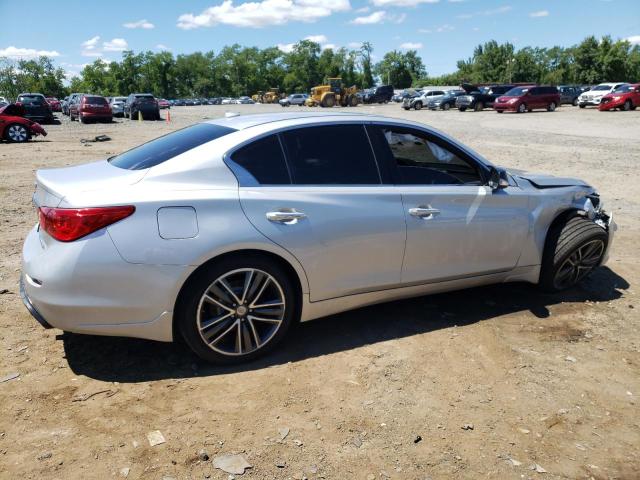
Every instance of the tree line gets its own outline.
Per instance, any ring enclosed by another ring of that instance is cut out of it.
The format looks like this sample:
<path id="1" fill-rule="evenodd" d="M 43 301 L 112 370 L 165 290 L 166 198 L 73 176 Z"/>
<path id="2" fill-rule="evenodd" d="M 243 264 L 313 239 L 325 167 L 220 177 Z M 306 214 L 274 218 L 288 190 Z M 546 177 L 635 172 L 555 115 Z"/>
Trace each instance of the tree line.
<path id="1" fill-rule="evenodd" d="M 640 46 L 606 36 L 600 39 L 590 36 L 576 46 L 547 48 L 527 47 L 516 50 L 513 44 L 490 41 L 476 47 L 471 58 L 457 62 L 455 73 L 429 78 L 422 59 L 415 50 L 387 52 L 379 62 L 373 63 L 373 46 L 366 41 L 357 49 L 322 49 L 320 44 L 304 39 L 285 52 L 276 47 L 262 49 L 235 45 L 225 47 L 216 54 L 212 51 L 174 55 L 170 52 L 123 52 L 121 60 L 108 62 L 98 59 L 83 68 L 79 75 L 65 82 L 65 72 L 46 57 L 28 60 L 0 59 L 0 95 L 13 99 L 20 93 L 28 91 L 63 97 L 72 92 L 90 92 L 107 96 L 124 95 L 134 92 L 149 92 L 164 98 L 230 96 L 248 95 L 274 87 L 286 92 L 308 92 L 312 86 L 321 84 L 329 77 L 342 77 L 345 84 L 366 88 L 378 83 L 391 84 L 396 88 L 430 85 L 457 85 L 462 83 L 517 82 L 594 84 L 605 81 L 640 81 Z"/>

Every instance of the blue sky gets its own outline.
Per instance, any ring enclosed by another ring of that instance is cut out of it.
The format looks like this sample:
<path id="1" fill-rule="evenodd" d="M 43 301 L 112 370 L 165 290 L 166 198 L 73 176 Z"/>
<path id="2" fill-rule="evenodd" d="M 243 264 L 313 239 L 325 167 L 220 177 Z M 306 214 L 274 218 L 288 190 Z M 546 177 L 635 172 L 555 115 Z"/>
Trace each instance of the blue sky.
<path id="1" fill-rule="evenodd" d="M 71 74 L 79 72 L 83 65 L 99 58 L 107 60 L 119 59 L 123 50 L 169 50 L 176 54 L 210 50 L 219 51 L 223 45 L 237 44 L 262 47 L 278 45 L 285 50 L 300 39 L 311 38 L 326 46 L 355 48 L 362 41 L 372 41 L 376 60 L 389 50 L 414 48 L 419 51 L 430 75 L 452 72 L 458 59 L 469 57 L 477 44 L 492 39 L 512 42 L 517 46 L 569 46 L 592 34 L 599 36 L 608 34 L 615 38 L 628 38 L 635 43 L 640 43 L 640 0 L 287 0 L 198 0 L 190 1 L 112 0 L 108 2 L 91 2 L 84 0 L 51 1 L 31 0 L 28 9 L 39 14 L 23 16 L 25 6 L 18 3 L 0 0 L 0 18 L 23 18 L 16 22 L 4 22 L 0 37 L 0 56 L 25 57 L 48 53 Z"/>

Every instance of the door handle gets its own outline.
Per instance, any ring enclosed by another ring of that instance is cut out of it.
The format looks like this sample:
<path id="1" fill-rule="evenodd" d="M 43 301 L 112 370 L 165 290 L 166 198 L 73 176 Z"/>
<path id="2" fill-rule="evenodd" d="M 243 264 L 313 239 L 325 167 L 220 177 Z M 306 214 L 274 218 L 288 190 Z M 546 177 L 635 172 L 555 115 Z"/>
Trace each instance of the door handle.
<path id="1" fill-rule="evenodd" d="M 420 207 L 410 208 L 409 211 L 410 215 L 417 217 L 426 219 L 430 219 L 440 214 L 440 210 L 435 208 L 429 207 Z"/>
<path id="2" fill-rule="evenodd" d="M 294 210 L 290 211 L 274 211 L 266 213 L 266 217 L 269 221 L 278 223 L 289 224 L 293 224 L 298 222 L 296 221 L 306 218 L 306 214 L 302 212 L 298 212 Z"/>

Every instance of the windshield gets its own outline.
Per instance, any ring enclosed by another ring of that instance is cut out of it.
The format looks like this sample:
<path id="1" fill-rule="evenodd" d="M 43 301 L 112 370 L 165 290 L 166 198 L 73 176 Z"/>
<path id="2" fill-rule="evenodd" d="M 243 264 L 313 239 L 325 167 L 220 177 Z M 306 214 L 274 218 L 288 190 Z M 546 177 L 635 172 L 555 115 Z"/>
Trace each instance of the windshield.
<path id="1" fill-rule="evenodd" d="M 528 92 L 529 91 L 529 87 L 515 87 L 505 93 L 505 96 L 521 96 Z"/>
<path id="2" fill-rule="evenodd" d="M 218 125 L 205 123 L 199 123 L 168 134 L 146 143 L 109 159 L 111 164 L 120 168 L 131 170 L 140 170 L 156 166 L 187 151 L 235 131 L 234 129 Z"/>
<path id="3" fill-rule="evenodd" d="M 591 89 L 593 91 L 607 91 L 611 89 L 611 86 L 605 85 L 599 85 Z"/>
<path id="4" fill-rule="evenodd" d="M 38 95 L 25 95 L 20 97 L 19 96 L 18 101 L 26 105 L 41 105 L 45 102 L 44 98 Z"/>
<path id="5" fill-rule="evenodd" d="M 614 91 L 614 93 L 626 93 L 631 92 L 633 91 L 633 87 L 630 85 L 623 85 Z"/>

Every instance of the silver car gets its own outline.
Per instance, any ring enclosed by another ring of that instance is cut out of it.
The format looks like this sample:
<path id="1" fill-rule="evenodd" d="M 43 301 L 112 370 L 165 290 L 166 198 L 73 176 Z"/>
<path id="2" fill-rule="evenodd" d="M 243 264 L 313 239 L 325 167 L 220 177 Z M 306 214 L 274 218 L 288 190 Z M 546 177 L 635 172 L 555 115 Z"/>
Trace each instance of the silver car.
<path id="1" fill-rule="evenodd" d="M 127 97 L 112 97 L 109 102 L 112 111 L 112 115 L 116 117 L 124 117 L 124 107 Z"/>
<path id="2" fill-rule="evenodd" d="M 181 335 L 196 353 L 210 362 L 230 363 L 253 358 L 277 346 L 294 323 L 385 301 L 500 282 L 525 281 L 555 292 L 573 286 L 605 261 L 616 228 L 595 190 L 581 180 L 505 171 L 445 134 L 419 123 L 370 115 L 300 112 L 226 117 L 192 125 L 105 160 L 78 166 L 37 171 L 34 199 L 40 222 L 28 233 L 23 250 L 21 293 L 26 307 L 43 326 L 81 333 L 128 336 L 169 342 Z"/>

